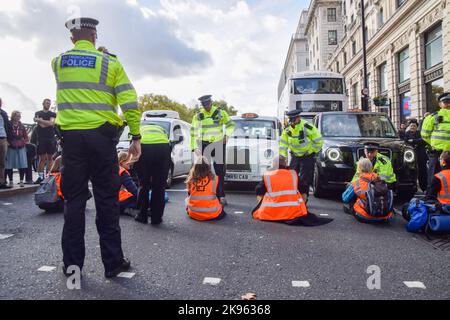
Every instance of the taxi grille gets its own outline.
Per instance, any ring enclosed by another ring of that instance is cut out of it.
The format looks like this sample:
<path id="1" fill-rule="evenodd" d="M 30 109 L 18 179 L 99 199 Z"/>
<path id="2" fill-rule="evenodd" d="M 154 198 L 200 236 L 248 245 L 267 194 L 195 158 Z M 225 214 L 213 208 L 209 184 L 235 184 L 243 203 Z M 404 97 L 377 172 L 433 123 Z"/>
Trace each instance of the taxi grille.
<path id="1" fill-rule="evenodd" d="M 250 159 L 250 150 L 247 148 L 238 147 L 234 147 L 227 150 L 227 156 L 226 154 L 227 162 L 226 169 L 231 171 L 240 172 L 251 172 Z"/>

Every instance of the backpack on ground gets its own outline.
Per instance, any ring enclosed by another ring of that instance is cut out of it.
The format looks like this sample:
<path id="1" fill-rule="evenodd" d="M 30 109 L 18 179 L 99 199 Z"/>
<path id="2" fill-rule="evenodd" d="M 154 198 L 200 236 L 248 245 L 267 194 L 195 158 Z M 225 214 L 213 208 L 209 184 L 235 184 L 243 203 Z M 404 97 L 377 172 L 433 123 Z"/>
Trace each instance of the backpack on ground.
<path id="1" fill-rule="evenodd" d="M 390 214 L 393 210 L 393 191 L 389 190 L 388 186 L 386 182 L 382 180 L 376 180 L 369 183 L 369 188 L 366 194 L 366 206 L 365 210 L 370 216 L 378 218 L 385 217 Z"/>
<path id="2" fill-rule="evenodd" d="M 59 196 L 57 192 L 57 185 L 55 176 L 46 177 L 34 195 L 35 204 L 41 208 L 45 210 L 45 208 L 49 207 L 53 207 L 59 200 Z"/>
<path id="3" fill-rule="evenodd" d="M 406 228 L 408 232 L 415 232 L 424 231 L 427 226 L 429 218 L 429 211 L 435 211 L 436 207 L 430 204 L 426 204 L 424 201 L 417 198 L 413 198 L 409 203 L 406 212 L 403 212 L 403 216 L 408 222 Z"/>

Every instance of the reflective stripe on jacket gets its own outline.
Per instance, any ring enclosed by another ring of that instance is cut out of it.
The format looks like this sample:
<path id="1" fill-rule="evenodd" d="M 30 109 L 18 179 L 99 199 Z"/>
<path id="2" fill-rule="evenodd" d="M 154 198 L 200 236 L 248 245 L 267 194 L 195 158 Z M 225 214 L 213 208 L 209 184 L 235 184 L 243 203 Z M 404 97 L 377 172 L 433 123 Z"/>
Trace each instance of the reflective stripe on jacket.
<path id="1" fill-rule="evenodd" d="M 292 220 L 304 216 L 308 214 L 306 206 L 301 195 L 298 190 L 298 176 L 296 172 L 292 170 L 280 169 L 281 170 L 268 171 L 264 177 L 264 181 L 267 191 L 262 201 L 260 208 L 253 213 L 253 218 L 258 220 L 271 221 L 281 221 Z"/>
<path id="2" fill-rule="evenodd" d="M 191 149 L 194 150 L 198 148 L 198 143 L 202 141 L 213 143 L 224 139 L 225 134 L 226 135 L 231 137 L 235 129 L 235 123 L 231 119 L 226 111 L 217 108 L 217 107 L 213 105 L 209 113 L 204 108 L 197 114 L 193 118 L 191 130 Z M 225 133 L 224 130 L 224 125 L 225 127 Z"/>
<path id="3" fill-rule="evenodd" d="M 450 177 L 450 169 L 448 170 L 444 170 L 434 176 L 441 181 L 441 188 L 437 196 L 438 201 L 442 204 L 450 204 L 450 191 L 449 187 Z"/>
<path id="4" fill-rule="evenodd" d="M 379 178 L 389 184 L 395 183 L 397 180 L 396 175 L 394 172 L 393 168 L 392 163 L 389 158 L 379 153 L 378 152 L 376 159 L 376 161 L 374 167 L 374 172 L 378 174 Z M 358 181 L 359 177 L 358 172 L 356 172 L 354 178 L 353 176 L 352 182 Z"/>
<path id="5" fill-rule="evenodd" d="M 370 174 L 363 174 L 359 179 L 352 183 L 354 191 L 357 197 L 356 201 L 353 208 L 357 216 L 363 219 L 370 221 L 384 221 L 389 220 L 393 217 L 393 213 L 389 213 L 386 217 L 377 218 L 369 215 L 365 210 L 366 206 L 367 196 L 366 198 L 366 193 L 369 189 L 369 184 L 373 181 L 377 180 L 379 177 L 377 174 L 374 173 Z"/>
<path id="6" fill-rule="evenodd" d="M 122 126 L 123 121 L 117 112 L 117 105 L 119 105 L 128 124 L 132 135 L 138 135 L 141 116 L 141 112 L 138 105 L 137 95 L 135 90 L 118 59 L 110 55 L 99 52 L 90 41 L 81 40 L 75 43 L 75 48 L 52 60 L 52 66 L 57 84 L 57 103 L 58 109 L 56 124 L 60 126 L 62 130 L 74 130 L 95 129 L 107 122 L 118 127 Z"/>
<path id="7" fill-rule="evenodd" d="M 421 135 L 423 140 L 430 144 L 433 149 L 439 151 L 450 151 L 450 109 L 441 109 L 440 111 L 425 118 L 421 131 Z"/>
<path id="8" fill-rule="evenodd" d="M 296 156 L 299 157 L 319 152 L 323 145 L 323 139 L 318 129 L 313 125 L 302 119 L 301 122 L 293 128 L 290 126 L 285 129 L 282 134 L 280 141 L 280 155 L 286 158 L 289 150 Z"/>
<path id="9" fill-rule="evenodd" d="M 191 218 L 196 220 L 205 221 L 215 219 L 222 213 L 222 206 L 219 201 L 217 197 L 217 190 L 219 181 L 219 177 L 215 176 L 213 180 L 208 177 L 203 179 L 196 185 L 190 186 L 190 195 L 187 200 L 187 209 L 188 213 Z"/>
<path id="10" fill-rule="evenodd" d="M 141 128 L 140 132 L 142 137 L 141 142 L 141 143 L 146 145 L 151 144 L 168 144 L 169 142 L 168 133 L 160 126 L 154 124 L 151 124 L 147 125 L 143 125 Z"/>
<path id="11" fill-rule="evenodd" d="M 133 197 L 133 194 L 127 190 L 122 186 L 119 192 L 119 202 L 122 202 L 127 200 L 128 199 Z M 125 168 L 124 168 L 120 166 L 119 167 L 119 176 L 120 176 L 124 173 L 130 174 L 129 173 Z"/>

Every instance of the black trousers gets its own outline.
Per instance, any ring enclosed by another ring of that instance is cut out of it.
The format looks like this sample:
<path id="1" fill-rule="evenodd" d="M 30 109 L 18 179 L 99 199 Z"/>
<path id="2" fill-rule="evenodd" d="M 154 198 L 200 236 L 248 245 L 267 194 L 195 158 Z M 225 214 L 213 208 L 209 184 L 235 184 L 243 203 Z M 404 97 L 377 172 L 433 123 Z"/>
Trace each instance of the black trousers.
<path id="1" fill-rule="evenodd" d="M 225 177 L 226 173 L 226 144 L 223 143 L 223 140 L 212 143 L 202 141 L 202 155 L 209 159 L 211 164 L 213 164 L 215 173 L 219 178 L 219 181 L 217 191 L 217 197 L 220 198 L 225 197 L 224 182 Z M 219 151 L 216 156 L 217 149 Z M 222 151 L 222 155 L 218 154 Z"/>
<path id="2" fill-rule="evenodd" d="M 440 163 L 440 157 L 442 152 L 433 151 L 435 152 L 429 152 L 428 173 L 428 190 L 432 185 L 432 183 L 434 176 L 442 170 Z"/>
<path id="3" fill-rule="evenodd" d="M 152 223 L 157 223 L 161 222 L 164 213 L 165 205 L 165 192 L 170 165 L 171 151 L 169 144 L 157 144 L 153 145 L 142 145 L 142 154 L 140 160 L 134 165 L 138 176 L 140 188 L 139 189 L 137 209 L 141 211 L 141 215 L 146 217 L 149 207 L 151 210 L 151 219 Z M 149 192 L 151 188 L 152 194 L 151 201 L 149 201 Z"/>
<path id="4" fill-rule="evenodd" d="M 62 171 L 61 188 L 65 198 L 64 223 L 62 238 L 63 261 L 65 266 L 76 265 L 82 268 L 84 263 L 85 253 L 85 244 L 84 240 L 85 230 L 85 215 L 86 203 L 90 196 L 88 185 L 90 179 L 92 183 L 96 209 L 96 224 L 99 235 L 102 260 L 106 271 L 110 271 L 120 266 L 124 258 L 121 243 L 121 231 L 119 223 L 119 212 L 118 195 L 120 187 L 120 183 L 118 162 L 115 137 L 110 133 L 105 133 L 100 128 L 93 130 L 79 130 L 63 132 L 63 149 L 62 158 L 63 166 Z"/>
<path id="5" fill-rule="evenodd" d="M 291 170 L 295 170 L 299 175 L 299 191 L 301 194 L 305 194 L 309 195 L 309 191 L 311 186 L 313 182 L 314 172 L 315 159 L 315 155 L 309 155 L 301 157 L 292 156 L 290 167 Z"/>

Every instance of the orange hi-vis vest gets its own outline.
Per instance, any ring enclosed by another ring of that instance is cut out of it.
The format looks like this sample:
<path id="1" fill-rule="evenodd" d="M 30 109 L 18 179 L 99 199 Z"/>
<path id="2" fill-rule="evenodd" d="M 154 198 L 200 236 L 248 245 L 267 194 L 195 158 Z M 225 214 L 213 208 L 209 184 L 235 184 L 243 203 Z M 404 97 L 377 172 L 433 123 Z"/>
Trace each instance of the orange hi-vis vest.
<path id="1" fill-rule="evenodd" d="M 202 221 L 206 221 L 210 220 L 215 219 L 222 213 L 222 206 L 219 201 L 217 197 L 217 192 L 219 177 L 215 176 L 212 181 L 208 176 L 195 185 L 190 185 L 190 195 L 187 201 L 187 207 L 188 215 L 193 219 Z"/>
<path id="2" fill-rule="evenodd" d="M 122 186 L 119 192 L 119 202 L 121 202 L 125 201 L 130 198 L 133 197 L 133 194 L 127 190 Z M 120 166 L 119 167 L 119 176 L 120 176 L 124 173 L 130 174 L 129 173 L 125 168 L 124 168 Z"/>
<path id="3" fill-rule="evenodd" d="M 450 204 L 450 191 L 449 187 L 450 177 L 450 169 L 446 169 L 448 170 L 444 170 L 434 176 L 439 179 L 441 183 L 441 187 L 440 191 L 437 196 L 438 201 L 442 204 Z"/>
<path id="4" fill-rule="evenodd" d="M 57 172 L 53 173 L 50 173 L 50 175 L 55 177 L 57 188 L 57 193 L 60 198 L 64 200 L 64 198 L 61 189 L 61 173 Z"/>
<path id="5" fill-rule="evenodd" d="M 378 175 L 374 173 L 368 174 L 367 173 L 361 175 L 359 179 L 353 183 L 353 187 L 354 191 L 357 196 L 357 200 L 354 205 L 354 210 L 357 215 L 361 218 L 366 220 L 377 221 L 384 221 L 392 219 L 393 214 L 391 211 L 387 216 L 383 217 L 375 217 L 368 214 L 365 209 L 365 205 L 367 200 L 366 193 L 369 189 L 369 184 L 373 181 L 378 180 Z"/>
<path id="6" fill-rule="evenodd" d="M 308 214 L 306 206 L 301 195 L 298 190 L 298 176 L 296 171 L 284 169 L 269 171 L 264 176 L 264 181 L 267 191 L 262 201 L 260 208 L 253 213 L 253 218 L 257 220 L 270 221 L 285 221 L 294 219 L 305 216 Z"/>

